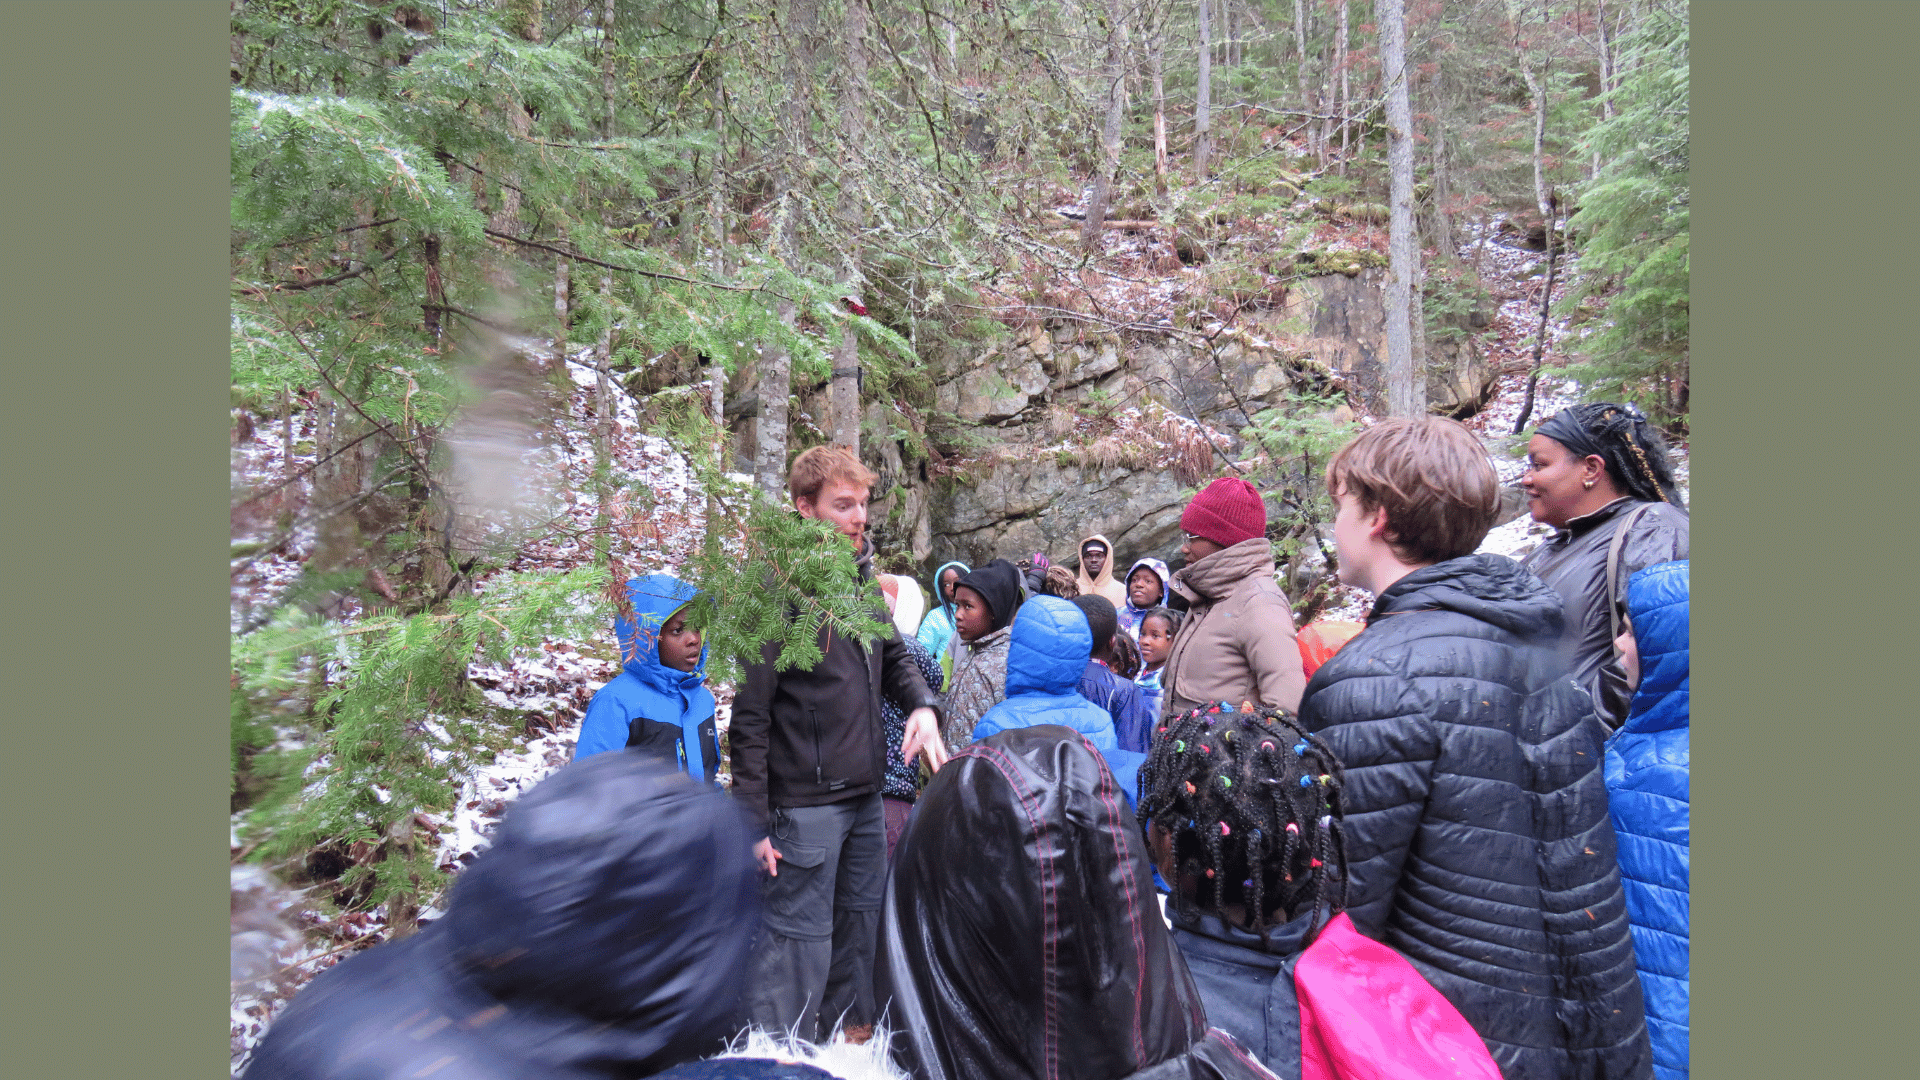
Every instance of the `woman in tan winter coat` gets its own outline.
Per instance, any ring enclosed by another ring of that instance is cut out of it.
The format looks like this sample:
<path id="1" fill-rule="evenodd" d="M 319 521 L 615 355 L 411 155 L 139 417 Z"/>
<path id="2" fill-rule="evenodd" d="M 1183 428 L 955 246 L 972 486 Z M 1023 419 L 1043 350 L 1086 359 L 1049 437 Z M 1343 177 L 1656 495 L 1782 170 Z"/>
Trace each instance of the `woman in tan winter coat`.
<path id="1" fill-rule="evenodd" d="M 1306 682 L 1295 637 L 1290 605 L 1277 583 L 1271 543 L 1265 538 L 1266 512 L 1260 493 L 1243 479 L 1219 478 L 1200 493 L 1183 512 L 1180 524 L 1187 537 L 1180 551 L 1187 564 L 1171 576 L 1170 587 L 1189 601 L 1190 607 L 1163 668 L 1161 718 L 1174 716 L 1208 702 L 1252 703 L 1297 711 Z"/>

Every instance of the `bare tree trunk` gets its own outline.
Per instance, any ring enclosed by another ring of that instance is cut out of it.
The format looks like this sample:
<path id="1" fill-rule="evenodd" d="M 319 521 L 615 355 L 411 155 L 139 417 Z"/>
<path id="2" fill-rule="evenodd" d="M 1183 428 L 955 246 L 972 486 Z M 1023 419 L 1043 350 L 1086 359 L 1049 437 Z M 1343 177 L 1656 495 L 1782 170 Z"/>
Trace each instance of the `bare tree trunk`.
<path id="1" fill-rule="evenodd" d="M 1522 75 L 1531 95 L 1534 115 L 1532 167 L 1537 206 L 1546 229 L 1550 244 L 1553 226 L 1544 171 L 1544 139 L 1547 111 L 1546 93 L 1542 76 L 1535 72 L 1531 64 L 1523 61 L 1521 67 Z"/>
<path id="2" fill-rule="evenodd" d="M 1349 61 L 1349 0 L 1340 0 L 1338 12 L 1337 64 L 1339 71 L 1339 95 L 1338 100 L 1340 152 L 1338 174 L 1345 176 L 1349 154 L 1349 116 L 1351 105 Z"/>
<path id="3" fill-rule="evenodd" d="M 1615 109 L 1611 94 L 1616 83 L 1614 68 L 1614 42 L 1610 33 L 1606 0 L 1597 0 L 1596 26 L 1599 86 L 1603 120 L 1612 120 L 1615 114 Z M 1597 179 L 1602 163 L 1601 154 L 1596 150 L 1593 155 L 1590 168 L 1590 179 Z"/>
<path id="4" fill-rule="evenodd" d="M 725 281 L 728 273 L 727 251 L 729 239 L 726 207 L 725 158 L 726 84 L 721 60 L 716 57 L 713 66 L 714 100 L 712 121 L 715 147 L 708 194 L 708 208 L 713 248 L 711 265 L 715 280 Z M 710 415 L 715 431 L 714 451 L 716 468 L 724 469 L 726 465 L 727 432 L 724 407 L 728 384 L 726 368 L 720 357 L 714 355 L 711 359 Z M 715 12 L 716 27 L 723 25 L 726 19 L 725 0 L 717 0 Z M 709 521 L 713 520 L 716 503 L 709 495 Z M 606 0 L 610 13 L 614 0 Z"/>
<path id="5" fill-rule="evenodd" d="M 1295 38 L 1297 57 L 1297 81 L 1302 111 L 1310 115 L 1316 111 L 1314 98 L 1310 84 L 1307 44 L 1309 30 L 1308 19 L 1308 10 L 1303 0 L 1293 0 Z M 1324 168 L 1326 164 L 1326 149 L 1316 138 L 1316 126 L 1310 118 L 1304 126 L 1310 152 L 1316 155 L 1320 167 Z"/>
<path id="6" fill-rule="evenodd" d="M 1167 196 L 1169 171 L 1163 64 L 1163 51 L 1165 28 L 1164 23 L 1154 29 L 1149 55 L 1154 107 L 1153 123 L 1155 187 L 1156 196 L 1163 199 Z"/>
<path id="7" fill-rule="evenodd" d="M 1196 183 L 1205 183 L 1209 174 L 1209 159 L 1211 151 L 1210 120 L 1211 41 L 1210 36 L 1209 0 L 1198 0 L 1197 11 L 1198 27 L 1197 76 L 1195 118 L 1195 140 L 1193 155 Z"/>
<path id="8" fill-rule="evenodd" d="M 782 157 L 776 170 L 773 243 L 776 255 L 790 271 L 798 272 L 797 225 L 801 161 L 808 148 L 809 103 L 814 73 L 812 42 L 817 18 L 815 0 L 785 0 L 783 11 L 787 41 L 787 97 L 781 108 Z M 758 389 L 760 408 L 756 423 L 755 480 L 761 491 L 776 501 L 782 501 L 786 482 L 789 410 L 791 390 L 791 355 L 783 341 L 766 347 L 760 366 Z M 796 305 L 790 300 L 777 301 L 776 317 L 787 329 L 796 325 Z"/>
<path id="9" fill-rule="evenodd" d="M 1098 251 L 1113 181 L 1118 169 L 1125 101 L 1127 31 L 1122 0 L 1107 0 L 1107 52 L 1104 76 L 1108 88 L 1103 131 L 1101 168 L 1095 179 L 1082 230 L 1081 245 L 1085 251 Z"/>
<path id="10" fill-rule="evenodd" d="M 570 261 L 562 256 L 556 260 L 553 307 L 556 323 L 553 349 L 556 365 L 564 365 L 567 353 L 569 321 Z M 565 246 L 566 232 L 562 227 L 558 232 L 560 246 Z"/>
<path id="11" fill-rule="evenodd" d="M 1403 0 L 1379 0 L 1377 6 L 1386 106 L 1390 184 L 1390 268 L 1385 290 L 1387 363 L 1387 400 L 1389 416 L 1413 417 L 1424 411 L 1416 392 L 1411 336 L 1412 318 L 1412 287 L 1418 276 L 1418 249 L 1415 243 L 1412 188 L 1413 157 L 1411 119 L 1406 76 Z"/>
<path id="12" fill-rule="evenodd" d="M 843 146 L 850 150 L 862 144 L 865 126 L 865 102 L 868 63 L 866 38 L 868 26 L 867 0 L 847 0 L 843 17 L 846 34 L 846 51 L 842 61 L 848 77 L 840 101 Z M 843 326 L 832 364 L 829 398 L 832 416 L 832 441 L 836 445 L 847 447 L 857 456 L 860 448 L 860 411 L 858 338 L 850 322 Z M 841 184 L 836 215 L 849 237 L 857 237 L 862 224 L 853 179 L 858 173 L 858 164 L 852 160 L 842 162 Z M 850 240 L 840 279 L 848 294 L 857 298 L 859 246 L 856 240 Z"/>

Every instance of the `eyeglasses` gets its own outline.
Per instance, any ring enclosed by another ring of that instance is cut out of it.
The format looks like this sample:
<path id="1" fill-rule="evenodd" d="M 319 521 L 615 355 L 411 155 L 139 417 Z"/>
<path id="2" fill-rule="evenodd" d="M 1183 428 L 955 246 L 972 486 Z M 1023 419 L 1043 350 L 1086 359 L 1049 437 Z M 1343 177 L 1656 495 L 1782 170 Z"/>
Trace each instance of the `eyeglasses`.
<path id="1" fill-rule="evenodd" d="M 1187 532 L 1183 532 L 1184 538 L 1189 542 L 1199 541 L 1208 542 L 1207 538 Z"/>

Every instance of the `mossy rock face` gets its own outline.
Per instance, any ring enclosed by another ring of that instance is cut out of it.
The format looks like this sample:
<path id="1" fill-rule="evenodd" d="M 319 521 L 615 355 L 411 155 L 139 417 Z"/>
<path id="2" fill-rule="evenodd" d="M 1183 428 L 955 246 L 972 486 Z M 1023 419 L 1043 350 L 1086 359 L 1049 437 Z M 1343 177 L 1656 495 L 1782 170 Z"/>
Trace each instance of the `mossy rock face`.
<path id="1" fill-rule="evenodd" d="M 1300 188 L 1292 183 L 1284 181 L 1272 185 L 1268 192 L 1269 196 L 1281 200 L 1285 203 L 1290 204 L 1300 198 L 1302 193 Z"/>
<path id="2" fill-rule="evenodd" d="M 1367 268 L 1383 268 L 1389 265 L 1388 257 L 1369 250 L 1341 250 L 1304 251 L 1297 256 L 1295 266 L 1298 273 L 1308 277 L 1338 273 L 1353 278 Z"/>

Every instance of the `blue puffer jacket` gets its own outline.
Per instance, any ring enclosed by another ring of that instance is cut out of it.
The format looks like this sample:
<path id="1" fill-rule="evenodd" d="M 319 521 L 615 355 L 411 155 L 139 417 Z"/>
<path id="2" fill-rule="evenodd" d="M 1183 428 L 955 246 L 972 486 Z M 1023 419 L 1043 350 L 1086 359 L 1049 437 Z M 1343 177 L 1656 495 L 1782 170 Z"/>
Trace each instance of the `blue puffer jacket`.
<path id="1" fill-rule="evenodd" d="M 573 760 L 629 746 L 666 758 L 691 777 L 712 784 L 718 761 L 714 697 L 705 685 L 706 649 L 691 673 L 665 667 L 658 658 L 658 631 L 676 611 L 699 594 L 692 586 L 669 575 L 657 574 L 628 581 L 627 590 L 635 619 L 616 617 L 615 628 L 625 661 L 622 672 L 596 693 L 583 720 Z"/>
<path id="2" fill-rule="evenodd" d="M 1136 797 L 1137 773 L 1145 755 L 1120 750 L 1111 715 L 1082 696 L 1076 688 L 1090 658 L 1092 635 L 1086 617 L 1074 603 L 1044 594 L 1033 597 L 1020 607 L 1011 628 L 1007 666 L 1006 699 L 992 707 L 977 724 L 971 736 L 976 742 L 1003 730 L 1055 724 L 1081 733 L 1104 756 L 1120 787 L 1131 799 Z"/>
<path id="3" fill-rule="evenodd" d="M 1605 776 L 1636 957 L 1644 995 L 1656 1080 L 1686 1080 L 1689 1067 L 1689 868 L 1690 846 L 1689 752 L 1690 563 L 1684 560 L 1655 565 L 1632 575 L 1626 592 L 1640 660 L 1641 680 L 1623 727 L 1608 740 L 1605 756 Z"/>

